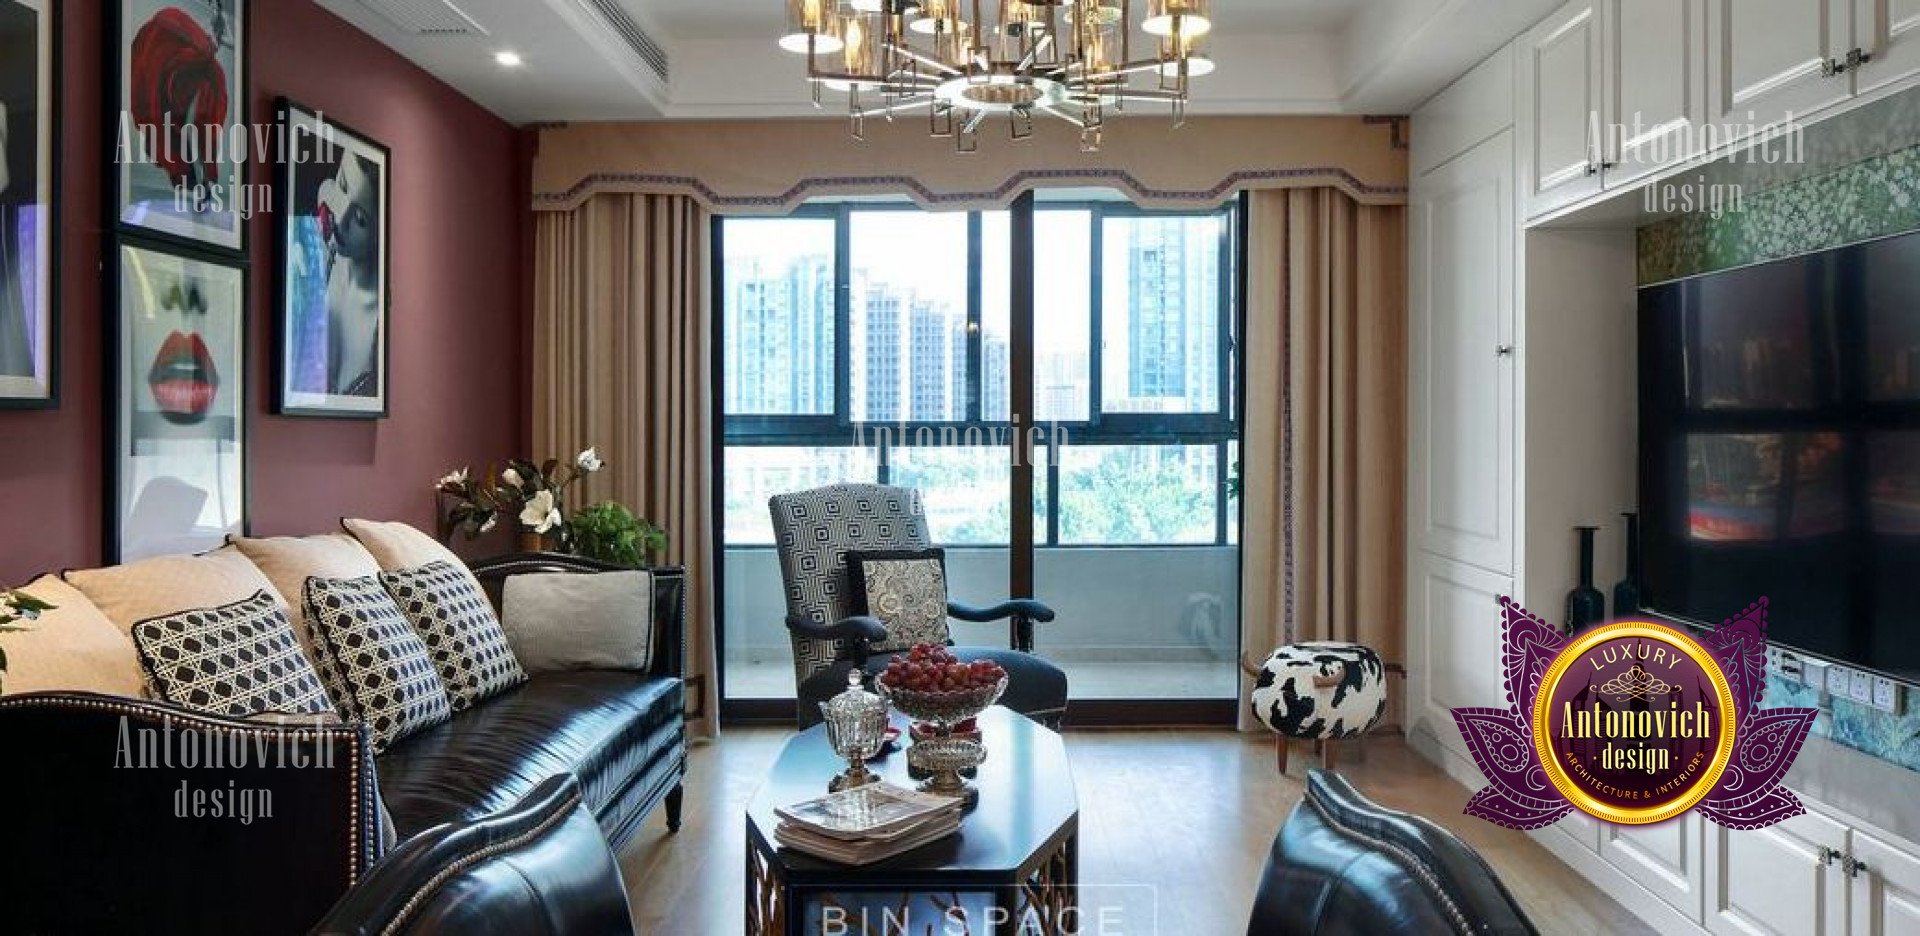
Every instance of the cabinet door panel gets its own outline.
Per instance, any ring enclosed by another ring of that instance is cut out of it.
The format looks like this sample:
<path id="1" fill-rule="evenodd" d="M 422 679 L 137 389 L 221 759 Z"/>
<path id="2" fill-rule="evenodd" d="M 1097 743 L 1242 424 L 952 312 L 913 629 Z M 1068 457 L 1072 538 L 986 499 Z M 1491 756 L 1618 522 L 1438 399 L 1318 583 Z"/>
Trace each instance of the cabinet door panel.
<path id="1" fill-rule="evenodd" d="M 1412 207 L 1412 327 L 1415 340 L 1412 489 L 1417 544 L 1428 551 L 1511 575 L 1514 552 L 1514 369 L 1510 354 L 1502 354 L 1512 335 L 1514 230 L 1511 134 L 1502 133 L 1416 181 Z"/>
<path id="2" fill-rule="evenodd" d="M 1712 843 L 1707 882 L 1707 928 L 1713 932 L 1741 936 L 1836 936 L 1845 931 L 1848 899 L 1838 859 L 1824 863 L 1819 849 L 1823 846 L 1841 854 L 1848 844 L 1848 828 L 1822 815 L 1807 813 L 1767 828 L 1735 832 L 1713 824 L 1707 828 Z"/>
<path id="3" fill-rule="evenodd" d="M 1920 932 L 1920 859 L 1907 850 L 1857 831 L 1852 836 L 1852 855 L 1864 864 L 1852 881 L 1851 932 L 1856 936 L 1907 936 Z"/>
<path id="4" fill-rule="evenodd" d="M 1823 75 L 1822 64 L 1844 56 L 1851 43 L 1852 0 L 1710 0 L 1708 25 L 1710 110 L 1716 123 L 1766 126 L 1846 100 L 1853 92 L 1850 75 Z"/>
<path id="5" fill-rule="evenodd" d="M 1539 24 L 1521 39 L 1519 90 L 1528 214 L 1530 218 L 1593 194 L 1601 188 L 1598 132 L 1607 121 L 1603 105 L 1602 25 L 1597 4 L 1580 0 Z"/>
<path id="6" fill-rule="evenodd" d="M 1501 652 L 1501 626 L 1498 597 L 1512 592 L 1512 579 L 1423 552 L 1415 556 L 1410 644 L 1417 667 L 1409 673 L 1409 686 L 1418 707 L 1416 720 L 1426 721 L 1434 736 L 1463 756 L 1467 753 L 1449 713 L 1450 708 L 1499 706 L 1505 703 L 1500 667 L 1495 664 Z"/>
<path id="7" fill-rule="evenodd" d="M 1603 826 L 1601 855 L 1607 862 L 1697 923 L 1701 920 L 1705 874 L 1702 856 L 1704 844 L 1702 820 L 1697 814 L 1688 813 L 1673 821 L 1639 826 Z"/>
<path id="8" fill-rule="evenodd" d="M 1705 0 L 1606 0 L 1606 90 L 1612 127 L 1608 128 L 1609 165 L 1604 180 L 1608 187 L 1630 183 L 1654 169 L 1692 156 L 1691 146 L 1698 136 L 1689 130 L 1706 122 Z"/>
<path id="9" fill-rule="evenodd" d="M 1856 92 L 1865 93 L 1904 80 L 1920 72 L 1920 0 L 1854 0 L 1855 45 L 1871 54 L 1871 59 L 1862 66 L 1856 77 Z"/>

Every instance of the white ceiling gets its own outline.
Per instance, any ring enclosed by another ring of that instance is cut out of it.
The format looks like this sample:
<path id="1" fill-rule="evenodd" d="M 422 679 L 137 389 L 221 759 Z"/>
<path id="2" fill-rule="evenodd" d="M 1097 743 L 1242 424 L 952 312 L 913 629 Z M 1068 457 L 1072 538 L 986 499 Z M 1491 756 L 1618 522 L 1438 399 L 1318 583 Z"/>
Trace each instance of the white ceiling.
<path id="1" fill-rule="evenodd" d="M 811 105 L 799 58 L 777 51 L 772 41 L 783 26 L 785 0 L 317 0 L 510 122 L 808 116 L 821 113 Z M 1220 71 L 1195 83 L 1193 111 L 1200 113 L 1282 114 L 1405 113 L 1558 5 L 1561 0 L 1213 0 L 1217 30 L 1209 42 Z M 607 17 L 607 10 L 629 21 L 664 50 L 670 61 L 670 80 L 662 80 Z M 401 24 L 424 19 L 458 25 L 454 32 L 426 32 Z M 525 64 L 513 70 L 496 65 L 492 56 L 503 49 L 521 54 Z M 449 18 L 449 5 L 465 17 Z"/>

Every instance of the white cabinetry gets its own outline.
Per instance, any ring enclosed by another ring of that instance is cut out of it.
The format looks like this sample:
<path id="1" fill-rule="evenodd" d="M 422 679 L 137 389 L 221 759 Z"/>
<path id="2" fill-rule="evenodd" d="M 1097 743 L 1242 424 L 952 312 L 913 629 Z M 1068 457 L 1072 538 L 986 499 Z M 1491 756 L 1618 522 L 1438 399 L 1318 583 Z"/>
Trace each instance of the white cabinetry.
<path id="1" fill-rule="evenodd" d="M 1602 825 L 1601 858 L 1695 923 L 1701 922 L 1705 884 L 1705 841 L 1703 835 L 1704 820 L 1696 814 L 1689 813 L 1676 820 L 1641 826 Z"/>
<path id="2" fill-rule="evenodd" d="M 1707 122 L 1706 0 L 1603 0 L 1605 103 L 1609 129 L 1603 142 L 1604 186 L 1611 188 L 1634 182 L 1652 171 L 1693 156 L 1698 134 L 1691 131 Z"/>
<path id="3" fill-rule="evenodd" d="M 1710 111 L 1716 124 L 1767 126 L 1846 100 L 1853 93 L 1850 79 L 1831 73 L 1835 63 L 1844 60 L 1853 43 L 1853 0 L 1710 0 L 1708 18 Z"/>
<path id="4" fill-rule="evenodd" d="M 1851 936 L 1903 936 L 1920 932 L 1920 861 L 1911 848 L 1901 848 L 1856 829 L 1852 836 L 1850 854 L 1839 861 L 1851 880 L 1850 929 Z"/>
<path id="5" fill-rule="evenodd" d="M 1848 898 L 1839 856 L 1846 854 L 1849 832 L 1846 826 L 1820 814 L 1808 813 L 1764 829 L 1734 832 L 1712 824 L 1707 829 L 1713 860 L 1707 864 L 1707 928 L 1714 933 L 1753 936 L 1800 934 L 1807 936 L 1838 936 L 1846 932 Z"/>
<path id="6" fill-rule="evenodd" d="M 1604 121 L 1603 32 L 1599 2 L 1580 0 L 1560 9 L 1518 40 L 1520 78 L 1517 93 L 1525 195 L 1529 217 L 1579 200 L 1600 191 L 1603 156 L 1598 145 L 1599 124 Z"/>
<path id="7" fill-rule="evenodd" d="M 1855 74 L 1855 92 L 1865 94 L 1920 73 L 1920 0 L 1854 0 L 1854 27 L 1860 40 L 1855 44 L 1868 56 Z"/>
<path id="8" fill-rule="evenodd" d="M 1413 345 L 1411 503 L 1417 542 L 1427 551 L 1499 573 L 1511 574 L 1514 560 L 1514 393 L 1513 340 L 1515 214 L 1512 199 L 1512 135 L 1504 131 L 1414 181 L 1410 212 L 1410 285 Z"/>

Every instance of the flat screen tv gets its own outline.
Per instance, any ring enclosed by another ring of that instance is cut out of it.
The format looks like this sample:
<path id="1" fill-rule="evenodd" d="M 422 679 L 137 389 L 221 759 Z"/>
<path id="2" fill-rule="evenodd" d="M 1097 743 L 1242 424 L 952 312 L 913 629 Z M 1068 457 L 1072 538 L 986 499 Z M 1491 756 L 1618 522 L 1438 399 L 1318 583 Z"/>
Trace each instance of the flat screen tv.
<path id="1" fill-rule="evenodd" d="M 1769 600 L 1769 638 L 1776 643 L 1910 681 L 1920 681 L 1920 232 L 1646 287 L 1639 291 L 1640 487 L 1645 610 L 1710 627 L 1765 595 Z"/>

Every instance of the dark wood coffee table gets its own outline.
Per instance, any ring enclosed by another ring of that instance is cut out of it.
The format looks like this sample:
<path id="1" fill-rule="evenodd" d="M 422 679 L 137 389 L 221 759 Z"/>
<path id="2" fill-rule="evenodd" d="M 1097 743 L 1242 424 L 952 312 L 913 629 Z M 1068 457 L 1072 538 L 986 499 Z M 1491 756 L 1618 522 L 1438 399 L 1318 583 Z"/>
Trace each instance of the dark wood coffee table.
<path id="1" fill-rule="evenodd" d="M 973 781 L 980 791 L 979 804 L 967 814 L 960 833 L 872 865 L 853 868 L 777 847 L 772 834 L 779 821 L 772 810 L 826 794 L 828 781 L 846 766 L 831 750 L 822 725 L 800 733 L 788 742 L 747 812 L 746 933 L 752 936 L 808 936 L 824 933 L 963 931 L 949 921 L 963 920 L 966 933 L 1065 933 L 1077 922 L 1078 802 L 1062 739 L 1054 732 L 1006 708 L 994 707 L 978 719 L 989 755 Z M 900 748 L 869 765 L 889 782 L 911 787 L 903 733 Z M 904 730 L 907 722 L 895 712 L 894 724 Z"/>

